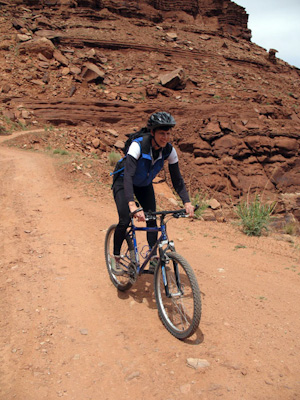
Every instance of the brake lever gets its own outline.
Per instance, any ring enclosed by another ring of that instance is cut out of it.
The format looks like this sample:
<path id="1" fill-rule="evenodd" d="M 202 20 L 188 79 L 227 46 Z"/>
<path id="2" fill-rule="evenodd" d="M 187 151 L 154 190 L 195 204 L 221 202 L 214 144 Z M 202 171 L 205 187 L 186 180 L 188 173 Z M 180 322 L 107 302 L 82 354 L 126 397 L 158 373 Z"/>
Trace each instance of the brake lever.
<path id="1" fill-rule="evenodd" d="M 174 214 L 174 218 L 189 218 L 189 214 L 188 214 L 184 211 L 179 211 L 178 213 Z M 194 209 L 194 213 L 201 207 L 197 204 L 198 205 L 195 205 Z"/>
<path id="2" fill-rule="evenodd" d="M 183 218 L 188 217 L 188 213 L 187 215 L 186 213 L 181 211 L 182 212 L 175 213 L 174 212 L 173 217 L 177 219 L 179 218 Z"/>
<path id="3" fill-rule="evenodd" d="M 145 219 L 146 221 L 155 220 L 157 219 L 156 215 L 152 215 L 152 214 L 151 212 L 147 212 L 146 214 L 145 212 Z"/>

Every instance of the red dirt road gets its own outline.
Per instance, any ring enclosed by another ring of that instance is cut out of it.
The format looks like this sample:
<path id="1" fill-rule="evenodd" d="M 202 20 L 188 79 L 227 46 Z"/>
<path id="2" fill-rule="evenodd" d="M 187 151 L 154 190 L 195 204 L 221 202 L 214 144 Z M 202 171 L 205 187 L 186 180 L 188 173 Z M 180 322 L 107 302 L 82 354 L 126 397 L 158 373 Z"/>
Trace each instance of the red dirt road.
<path id="1" fill-rule="evenodd" d="M 1 245 L 0 272 L 1 329 L 0 340 L 0 400 L 52 400 L 62 397 L 72 400 L 156 399 L 160 400 L 195 399 L 212 400 L 220 398 L 227 400 L 295 400 L 300 398 L 300 292 L 300 250 L 299 237 L 289 242 L 274 237 L 248 238 L 229 223 L 225 224 L 184 220 L 169 223 L 169 235 L 175 240 L 178 252 L 188 259 L 197 276 L 202 294 L 203 310 L 200 328 L 196 335 L 184 343 L 172 337 L 162 325 L 157 314 L 151 276 L 142 276 L 138 284 L 125 294 L 118 293 L 109 280 L 104 261 L 104 245 L 105 229 L 116 220 L 116 212 L 109 188 L 100 195 L 90 196 L 62 177 L 56 160 L 45 155 L 0 146 L 0 188 L 1 212 L 0 241 Z M 206 359 L 211 364 L 207 368 L 196 370 L 187 366 L 187 358 Z"/>

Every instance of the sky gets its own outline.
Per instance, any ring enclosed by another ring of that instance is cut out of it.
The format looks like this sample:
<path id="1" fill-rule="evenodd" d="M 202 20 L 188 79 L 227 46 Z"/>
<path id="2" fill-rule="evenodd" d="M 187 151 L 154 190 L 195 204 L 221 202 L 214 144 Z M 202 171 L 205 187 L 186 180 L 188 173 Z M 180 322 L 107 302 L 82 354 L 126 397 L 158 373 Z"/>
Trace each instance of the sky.
<path id="1" fill-rule="evenodd" d="M 252 32 L 252 36 L 251 41 L 264 48 L 268 51 L 271 47 L 279 52 L 275 56 L 299 68 L 300 68 L 300 0 L 232 0 L 237 4 L 245 8 L 248 15 L 248 27 Z"/>

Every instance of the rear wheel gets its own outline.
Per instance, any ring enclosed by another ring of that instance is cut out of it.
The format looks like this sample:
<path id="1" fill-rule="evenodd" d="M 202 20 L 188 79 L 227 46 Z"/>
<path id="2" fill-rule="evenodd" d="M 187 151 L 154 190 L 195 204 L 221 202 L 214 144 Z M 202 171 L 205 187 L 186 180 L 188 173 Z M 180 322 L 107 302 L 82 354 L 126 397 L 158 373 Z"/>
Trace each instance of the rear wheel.
<path id="1" fill-rule="evenodd" d="M 131 288 L 135 280 L 135 271 L 134 267 L 135 263 L 135 256 L 133 243 L 131 239 L 127 233 L 124 241 L 122 245 L 120 254 L 122 255 L 120 263 L 124 270 L 124 275 L 120 276 L 114 275 L 111 266 L 111 260 L 113 256 L 113 247 L 114 233 L 117 225 L 115 224 L 109 227 L 106 234 L 105 241 L 105 257 L 107 269 L 111 280 L 114 285 L 118 290 L 125 291 Z"/>
<path id="2" fill-rule="evenodd" d="M 166 255 L 166 262 L 165 267 L 160 266 L 156 269 L 154 279 L 154 287 L 159 316 L 162 322 L 168 331 L 177 338 L 182 340 L 187 338 L 194 334 L 199 325 L 201 316 L 201 296 L 196 277 L 192 269 L 186 260 L 176 252 L 168 252 Z M 165 283 L 167 286 L 167 292 L 166 294 Z"/>

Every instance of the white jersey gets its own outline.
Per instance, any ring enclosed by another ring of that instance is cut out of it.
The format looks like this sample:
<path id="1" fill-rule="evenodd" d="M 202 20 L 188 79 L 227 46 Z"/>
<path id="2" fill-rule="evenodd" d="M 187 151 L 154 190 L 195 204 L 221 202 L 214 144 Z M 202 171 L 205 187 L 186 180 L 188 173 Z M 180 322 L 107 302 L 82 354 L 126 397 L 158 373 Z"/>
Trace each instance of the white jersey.
<path id="1" fill-rule="evenodd" d="M 132 142 L 128 150 L 128 154 L 130 155 L 137 160 L 140 158 L 141 154 L 141 148 L 139 144 L 140 143 L 133 141 L 135 142 Z M 169 156 L 166 160 L 167 160 L 169 164 L 174 164 L 178 162 L 178 156 L 176 151 L 174 147 L 172 145 L 172 150 Z M 160 150 L 160 152 L 159 157 L 154 161 L 156 161 L 161 158 L 162 158 L 162 150 Z M 151 152 L 152 162 L 154 162 L 153 160 L 152 151 L 152 147 L 150 150 Z"/>

